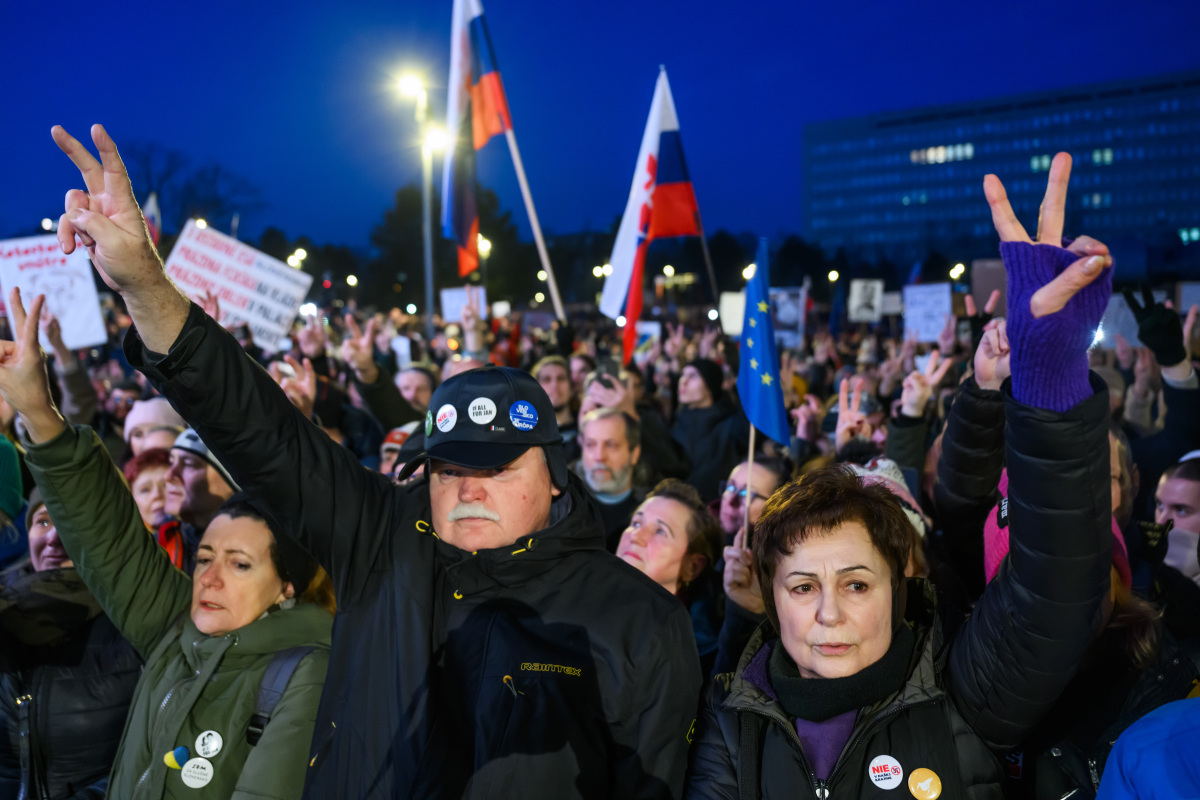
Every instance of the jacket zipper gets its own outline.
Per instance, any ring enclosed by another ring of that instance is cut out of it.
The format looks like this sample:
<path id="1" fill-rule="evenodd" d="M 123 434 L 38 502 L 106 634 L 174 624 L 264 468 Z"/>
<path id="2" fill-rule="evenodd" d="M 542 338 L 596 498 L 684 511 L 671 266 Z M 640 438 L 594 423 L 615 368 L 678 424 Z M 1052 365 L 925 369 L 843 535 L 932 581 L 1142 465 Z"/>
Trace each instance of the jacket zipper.
<path id="1" fill-rule="evenodd" d="M 789 723 L 783 726 L 788 730 L 792 741 L 800 758 L 802 767 L 809 777 L 812 788 L 818 800 L 827 800 L 829 793 L 827 782 L 817 779 L 805 754 L 797 732 L 792 724 Z M 776 724 L 780 724 L 780 720 L 769 714 L 756 710 L 746 708 L 745 710 Z M 760 763 L 759 773 L 760 777 L 760 791 L 761 789 L 761 778 L 762 772 Z"/>
<path id="2" fill-rule="evenodd" d="M 1088 765 L 1090 776 L 1093 786 L 1094 791 L 1098 791 L 1100 780 L 1097 768 L 1097 760 L 1094 758 L 1088 758 Z"/>

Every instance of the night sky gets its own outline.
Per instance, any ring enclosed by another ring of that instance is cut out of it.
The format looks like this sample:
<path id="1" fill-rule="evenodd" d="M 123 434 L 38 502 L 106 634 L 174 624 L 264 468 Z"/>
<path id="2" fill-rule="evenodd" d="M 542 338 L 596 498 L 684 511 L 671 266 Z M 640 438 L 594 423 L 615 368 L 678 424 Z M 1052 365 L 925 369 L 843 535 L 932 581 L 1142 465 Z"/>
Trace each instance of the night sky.
<path id="1" fill-rule="evenodd" d="M 775 236 L 800 230 L 800 137 L 804 122 L 1199 68 L 1200 3 L 1190 2 L 924 2 L 570 2 L 543 0 L 483 0 L 542 227 L 560 233 L 606 228 L 624 207 L 659 63 L 667 65 L 680 119 L 683 142 L 706 228 Z M 8 1 L 4 7 L 0 67 L 4 98 L 0 138 L 6 155 L 0 197 L 0 237 L 29 232 L 43 217 L 61 214 L 63 193 L 82 182 L 48 135 L 56 122 L 83 139 L 91 122 L 103 122 L 117 141 L 150 140 L 239 173 L 261 188 L 266 207 L 242 218 L 242 238 L 256 239 L 266 226 L 363 250 L 398 186 L 420 179 L 419 152 L 411 105 L 394 91 L 394 79 L 407 69 L 425 74 L 434 114 L 444 116 L 451 0 L 371 2 L 45 3 Z M 503 138 L 496 138 L 479 157 L 479 180 L 496 189 L 528 238 L 528 226 Z"/>

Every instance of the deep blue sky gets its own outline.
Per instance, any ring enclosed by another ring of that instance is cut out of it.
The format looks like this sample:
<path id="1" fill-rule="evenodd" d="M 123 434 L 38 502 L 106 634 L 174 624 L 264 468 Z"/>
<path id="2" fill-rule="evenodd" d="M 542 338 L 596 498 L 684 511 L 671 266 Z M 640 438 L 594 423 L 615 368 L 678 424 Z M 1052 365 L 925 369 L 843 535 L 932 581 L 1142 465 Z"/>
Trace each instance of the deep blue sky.
<path id="1" fill-rule="evenodd" d="M 562 233 L 605 227 L 623 209 L 659 63 L 667 65 L 679 114 L 683 141 L 706 227 L 773 235 L 800 230 L 800 137 L 804 122 L 1197 68 L 1200 2 L 1111 2 L 793 2 L 483 0 L 543 228 Z M 393 79 L 407 68 L 423 72 L 433 87 L 433 110 L 443 115 L 451 0 L 356 2 L 57 3 L 15 2 L 5 3 L 0 68 L 4 99 L 0 133 L 5 159 L 0 197 L 0 237 L 62 212 L 62 195 L 80 180 L 48 135 L 56 122 L 82 138 L 91 122 L 103 122 L 117 141 L 151 140 L 240 173 L 262 188 L 266 208 L 242 219 L 243 238 L 256 238 L 265 226 L 361 249 L 400 185 L 420 179 L 412 110 L 393 90 Z M 480 155 L 479 180 L 496 189 L 528 237 L 528 228 L 506 147 L 498 138 Z"/>

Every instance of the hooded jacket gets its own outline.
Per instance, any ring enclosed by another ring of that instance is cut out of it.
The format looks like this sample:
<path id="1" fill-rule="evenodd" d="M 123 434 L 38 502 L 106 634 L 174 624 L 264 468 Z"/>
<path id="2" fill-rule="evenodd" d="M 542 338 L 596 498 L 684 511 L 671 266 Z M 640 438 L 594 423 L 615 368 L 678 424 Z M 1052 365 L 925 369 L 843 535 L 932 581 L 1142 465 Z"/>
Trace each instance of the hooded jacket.
<path id="1" fill-rule="evenodd" d="M 1055 702 L 1082 660 L 1101 621 L 1101 601 L 1108 591 L 1112 541 L 1106 431 L 1108 400 L 1102 384 L 1093 376 L 1095 395 L 1060 414 L 1021 405 L 1007 398 L 1007 457 L 1012 478 L 1009 505 L 1012 549 L 1008 560 L 965 622 L 941 608 L 930 591 L 914 592 L 909 581 L 907 618 L 919 640 L 906 682 L 886 700 L 858 712 L 851 735 L 826 780 L 817 780 L 805 756 L 793 722 L 753 675 L 755 659 L 762 660 L 766 638 L 761 633 L 746 647 L 737 674 L 716 680 L 705 705 L 689 778 L 689 798 L 739 798 L 739 782 L 757 768 L 762 798 L 878 796 L 880 788 L 905 786 L 874 769 L 896 764 L 906 781 L 917 768 L 932 770 L 942 783 L 942 797 L 1001 798 L 1001 753 L 1019 744 Z M 743 724 L 759 732 L 757 739 L 743 737 Z M 757 741 L 755 753 L 742 751 L 744 741 Z"/>
<path id="2" fill-rule="evenodd" d="M 61 538 L 78 571 L 104 611 L 145 661 L 107 787 L 111 797 L 135 800 L 170 798 L 294 799 L 302 791 L 306 758 L 326 669 L 332 617 L 322 608 L 309 603 L 273 612 L 223 636 L 202 635 L 189 618 L 193 581 L 170 564 L 168 556 L 147 532 L 135 504 L 97 435 L 87 427 L 67 427 L 55 439 L 28 447 L 29 462 Z M 257 745 L 252 747 L 245 736 L 264 674 L 276 652 L 299 645 L 315 649 L 299 663 Z M 184 770 L 169 768 L 163 757 L 180 746 L 189 751 L 180 765 L 197 754 L 199 736 L 211 730 L 219 733 L 224 744 L 210 759 L 210 781 L 194 789 L 183 783 Z"/>
<path id="3" fill-rule="evenodd" d="M 700 685 L 699 667 L 687 609 L 643 574 L 606 552 L 598 517 L 577 477 L 551 505 L 550 526 L 506 547 L 469 553 L 443 542 L 432 528 L 428 482 L 399 487 L 363 467 L 295 410 L 269 376 L 245 357 L 231 337 L 195 306 L 168 355 L 148 354 L 135 332 L 126 337 L 127 354 L 205 439 L 241 486 L 255 488 L 334 579 L 339 608 L 326 691 L 322 698 L 305 794 L 308 798 L 413 797 L 677 797 L 681 793 L 689 730 Z"/>

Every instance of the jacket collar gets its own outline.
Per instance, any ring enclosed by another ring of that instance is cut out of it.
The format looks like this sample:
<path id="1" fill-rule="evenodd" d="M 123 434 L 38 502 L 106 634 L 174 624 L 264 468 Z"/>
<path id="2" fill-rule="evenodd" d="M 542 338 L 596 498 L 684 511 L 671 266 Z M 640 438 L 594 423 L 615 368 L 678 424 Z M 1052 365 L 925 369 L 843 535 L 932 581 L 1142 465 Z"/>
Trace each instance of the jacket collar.
<path id="1" fill-rule="evenodd" d="M 310 603 L 304 603 L 285 610 L 276 610 L 238 629 L 221 636 L 210 636 L 199 631 L 188 614 L 185 618 L 180 639 L 180 646 L 187 662 L 194 669 L 198 669 L 212 657 L 258 657 L 292 647 L 307 645 L 329 647 L 331 639 L 332 616 L 321 607 Z"/>

